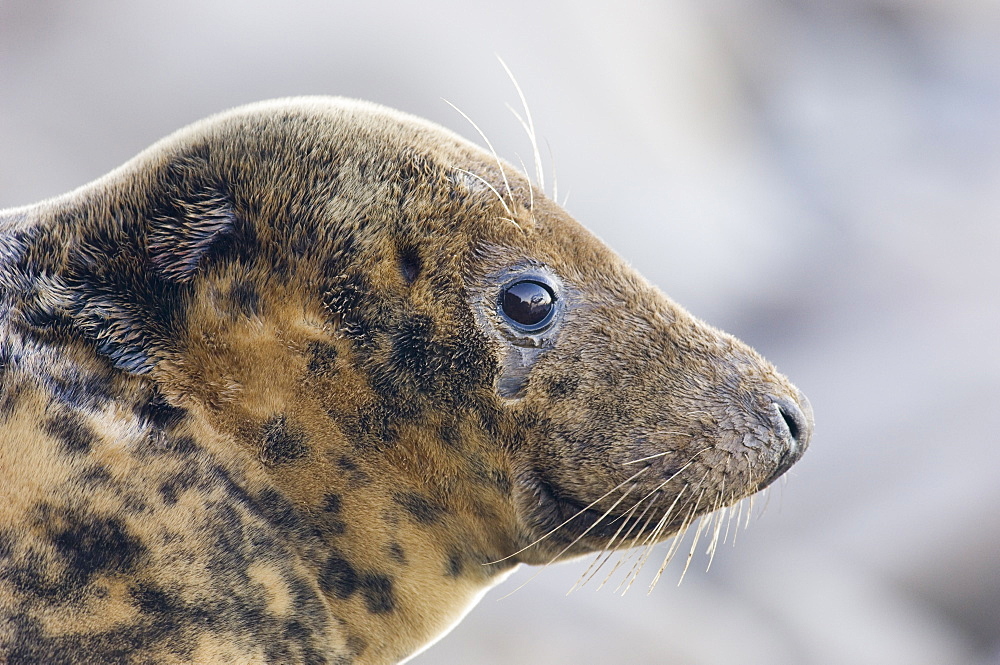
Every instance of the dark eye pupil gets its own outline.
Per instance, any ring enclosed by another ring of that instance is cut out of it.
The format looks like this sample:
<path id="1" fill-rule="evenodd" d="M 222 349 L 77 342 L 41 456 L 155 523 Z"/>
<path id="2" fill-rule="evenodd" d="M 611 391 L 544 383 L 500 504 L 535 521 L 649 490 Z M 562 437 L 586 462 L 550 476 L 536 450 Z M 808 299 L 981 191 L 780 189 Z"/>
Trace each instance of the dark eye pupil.
<path id="1" fill-rule="evenodd" d="M 508 286 L 504 291 L 502 299 L 502 307 L 504 314 L 516 323 L 526 326 L 533 326 L 543 322 L 552 310 L 554 298 L 552 291 L 545 285 L 532 281 L 521 281 Z"/>

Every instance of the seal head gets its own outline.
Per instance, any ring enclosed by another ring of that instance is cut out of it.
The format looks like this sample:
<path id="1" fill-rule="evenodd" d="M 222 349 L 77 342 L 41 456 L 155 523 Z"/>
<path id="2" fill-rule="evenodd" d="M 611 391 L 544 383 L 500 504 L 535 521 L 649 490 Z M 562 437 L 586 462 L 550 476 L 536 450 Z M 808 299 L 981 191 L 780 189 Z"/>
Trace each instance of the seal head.
<path id="1" fill-rule="evenodd" d="M 105 658 L 388 663 L 408 657 L 446 630 L 487 587 L 518 562 L 537 563 L 667 538 L 702 515 L 728 506 L 768 485 L 803 454 L 813 427 L 806 398 L 756 352 L 678 307 L 509 166 L 455 135 L 419 119 L 367 103 L 308 97 L 257 104 L 209 119 L 169 137 L 107 177 L 60 198 L 4 213 L 0 223 L 0 466 L 4 471 L 0 550 L 0 614 L 11 628 L 0 636 L 5 653 L 44 660 L 84 651 Z"/>

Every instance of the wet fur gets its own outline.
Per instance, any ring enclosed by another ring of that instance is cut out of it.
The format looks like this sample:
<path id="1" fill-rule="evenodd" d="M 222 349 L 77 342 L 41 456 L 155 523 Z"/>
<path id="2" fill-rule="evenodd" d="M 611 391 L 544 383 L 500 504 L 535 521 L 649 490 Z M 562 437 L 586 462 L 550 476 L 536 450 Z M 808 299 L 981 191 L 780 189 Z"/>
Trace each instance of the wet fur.
<path id="1" fill-rule="evenodd" d="M 206 120 L 163 141 L 110 175 L 64 197 L 0 214 L 0 660 L 11 662 L 161 661 L 391 663 L 413 654 L 453 623 L 485 588 L 511 567 L 664 539 L 693 519 L 754 493 L 787 468 L 804 451 L 812 416 L 799 392 L 750 348 L 690 317 L 504 163 L 439 127 L 374 105 L 335 99 L 300 99 L 259 104 Z M 498 288 L 509 275 L 534 269 L 560 281 L 563 315 L 555 329 L 529 342 L 516 337 L 495 310 Z M 799 404 L 806 415 L 796 442 L 774 411 L 775 398 Z"/>

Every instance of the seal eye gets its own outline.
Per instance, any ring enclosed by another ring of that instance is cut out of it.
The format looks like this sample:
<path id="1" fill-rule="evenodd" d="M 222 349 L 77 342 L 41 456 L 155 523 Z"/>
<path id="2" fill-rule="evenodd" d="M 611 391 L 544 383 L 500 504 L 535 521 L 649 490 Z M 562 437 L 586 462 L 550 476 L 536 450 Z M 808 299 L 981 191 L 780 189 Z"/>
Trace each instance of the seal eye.
<path id="1" fill-rule="evenodd" d="M 503 289 L 500 299 L 500 307 L 503 314 L 514 326 L 523 331 L 528 332 L 540 330 L 550 322 L 555 310 L 554 304 L 556 299 L 551 287 L 541 282 L 533 280 L 521 280 L 508 285 Z"/>

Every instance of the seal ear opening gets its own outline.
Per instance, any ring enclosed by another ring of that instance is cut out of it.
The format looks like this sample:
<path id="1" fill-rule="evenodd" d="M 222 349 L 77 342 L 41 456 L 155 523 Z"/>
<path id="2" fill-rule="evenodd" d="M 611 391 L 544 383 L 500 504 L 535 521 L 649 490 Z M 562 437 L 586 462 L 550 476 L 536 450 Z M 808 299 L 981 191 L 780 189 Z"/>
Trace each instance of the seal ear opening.
<path id="1" fill-rule="evenodd" d="M 167 167 L 158 185 L 149 191 L 137 210 L 122 209 L 112 221 L 106 220 L 84 238 L 72 260 L 66 282 L 72 290 L 71 318 L 83 335 L 96 343 L 98 352 L 110 358 L 116 367 L 138 375 L 150 371 L 155 363 L 174 347 L 194 287 L 193 280 L 215 261 L 235 255 L 245 259 L 245 245 L 256 240 L 251 227 L 237 216 L 229 192 L 208 174 L 209 164 L 201 158 L 190 158 Z"/>

